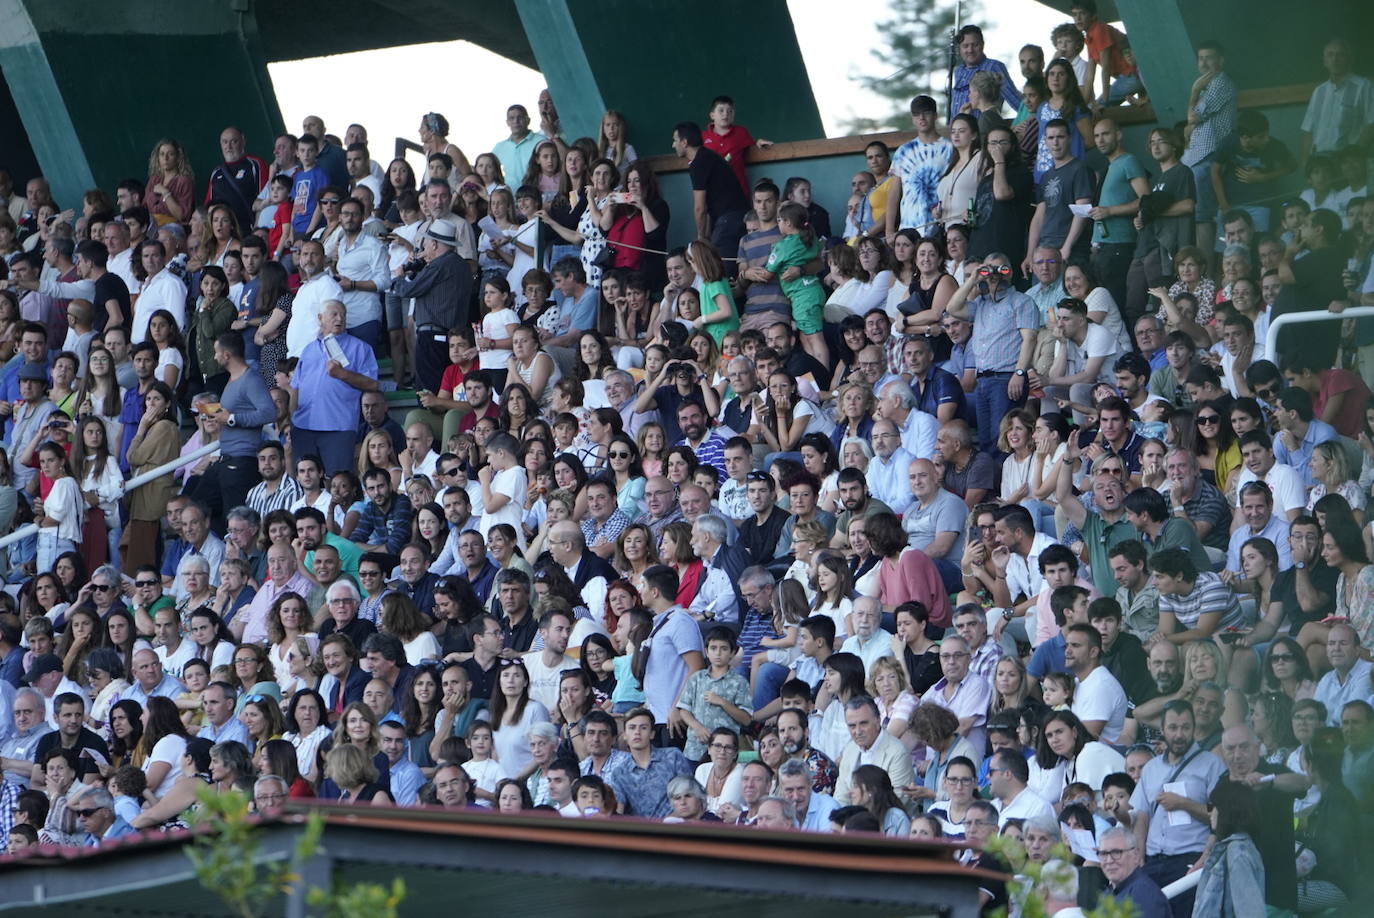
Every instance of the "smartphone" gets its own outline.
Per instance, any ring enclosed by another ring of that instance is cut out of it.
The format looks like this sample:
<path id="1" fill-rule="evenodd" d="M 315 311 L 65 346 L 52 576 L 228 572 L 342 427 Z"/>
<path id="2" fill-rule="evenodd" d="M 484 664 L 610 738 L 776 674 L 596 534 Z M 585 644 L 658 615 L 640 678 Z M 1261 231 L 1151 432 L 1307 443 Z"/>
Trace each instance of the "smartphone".
<path id="1" fill-rule="evenodd" d="M 217 415 L 222 409 L 221 403 L 215 402 L 202 404 L 202 413 L 209 415 Z"/>

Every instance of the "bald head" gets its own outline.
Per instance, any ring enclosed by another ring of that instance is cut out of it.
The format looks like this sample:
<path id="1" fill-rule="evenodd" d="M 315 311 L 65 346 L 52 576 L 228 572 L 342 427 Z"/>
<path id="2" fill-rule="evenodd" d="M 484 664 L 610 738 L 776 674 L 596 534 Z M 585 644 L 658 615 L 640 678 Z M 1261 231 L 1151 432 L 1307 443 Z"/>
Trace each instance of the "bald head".
<path id="1" fill-rule="evenodd" d="M 710 508 L 710 497 L 707 491 L 699 485 L 687 484 L 681 487 L 678 494 L 680 506 L 685 517 L 692 520 L 704 513 L 709 512 Z"/>
<path id="2" fill-rule="evenodd" d="M 908 467 L 908 479 L 912 494 L 924 504 L 928 504 L 937 494 L 941 486 L 941 478 L 933 462 L 929 459 L 921 458 L 912 461 Z"/>

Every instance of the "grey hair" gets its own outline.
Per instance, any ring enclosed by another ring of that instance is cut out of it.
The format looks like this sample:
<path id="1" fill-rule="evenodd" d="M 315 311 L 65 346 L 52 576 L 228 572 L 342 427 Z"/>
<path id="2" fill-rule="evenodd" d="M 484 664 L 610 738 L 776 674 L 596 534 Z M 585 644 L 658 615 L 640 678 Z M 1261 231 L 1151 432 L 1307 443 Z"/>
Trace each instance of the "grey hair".
<path id="1" fill-rule="evenodd" d="M 1060 823 L 1051 815 L 1038 815 L 1028 818 L 1025 822 L 1023 827 L 1025 831 L 1036 830 L 1057 838 L 1062 837 Z"/>
<path id="2" fill-rule="evenodd" d="M 210 571 L 210 566 L 208 561 L 204 555 L 200 554 L 192 554 L 188 553 L 182 557 L 177 566 L 177 576 L 187 573 L 192 568 L 199 568 L 208 574 Z"/>
<path id="3" fill-rule="evenodd" d="M 727 526 L 723 519 L 713 514 L 704 514 L 695 521 L 695 525 L 702 533 L 718 543 L 723 544 L 727 541 Z"/>
<path id="4" fill-rule="evenodd" d="M 914 409 L 916 402 L 916 397 L 910 386 L 899 379 L 888 382 L 883 389 L 883 398 L 889 393 L 895 394 L 904 410 Z M 895 393 L 893 387 L 896 387 Z"/>
<path id="5" fill-rule="evenodd" d="M 69 805 L 82 800 L 88 801 L 88 806 L 94 808 L 108 808 L 113 810 L 114 802 L 112 794 L 102 785 L 82 786 L 79 790 L 73 790 L 68 793 L 68 799 Z"/>
<path id="6" fill-rule="evenodd" d="M 245 505 L 233 508 L 226 515 L 226 520 L 238 520 L 249 523 L 255 529 L 259 528 L 261 524 L 261 515 L 253 508 Z"/>
<path id="7" fill-rule="evenodd" d="M 773 586 L 775 582 L 773 575 L 767 571 L 767 569 L 758 565 L 746 568 L 740 575 L 739 582 L 741 586 L 751 584 Z"/>
<path id="8" fill-rule="evenodd" d="M 858 445 L 863 453 L 870 459 L 874 457 L 874 453 L 867 439 L 859 437 L 850 436 L 844 438 L 841 442 L 839 451 L 842 456 L 845 447 L 854 444 Z"/>
<path id="9" fill-rule="evenodd" d="M 1195 454 L 1187 450 L 1179 448 L 1172 448 L 1166 454 L 1166 463 L 1170 456 L 1181 455 L 1186 458 L 1194 472 L 1200 471 L 1200 465 Z"/>
<path id="10" fill-rule="evenodd" d="M 1248 259 L 1249 257 L 1249 251 L 1246 246 L 1238 244 L 1232 244 L 1226 246 L 1223 251 L 1222 258 L 1238 257 Z"/>
<path id="11" fill-rule="evenodd" d="M 744 366 L 752 372 L 755 368 L 754 362 L 746 356 L 741 354 L 731 359 L 727 366 L 727 370 L 734 370 L 737 364 Z"/>
<path id="12" fill-rule="evenodd" d="M 31 687 L 20 687 L 15 694 L 15 700 L 27 696 L 32 696 L 41 709 L 46 706 L 46 700 L 42 694 L 37 690 Z"/>
<path id="13" fill-rule="evenodd" d="M 860 694 L 852 697 L 845 703 L 844 707 L 845 711 L 869 709 L 877 716 L 881 716 L 876 703 L 872 697 L 866 694 Z"/>
<path id="14" fill-rule="evenodd" d="M 559 737 L 558 729 L 550 723 L 546 721 L 536 723 L 531 725 L 527 733 L 527 738 L 539 737 L 550 740 L 557 741 Z"/>
<path id="15" fill-rule="evenodd" d="M 1040 884 L 1049 897 L 1060 901 L 1073 902 L 1077 900 L 1079 888 L 1078 874 L 1076 869 L 1071 863 L 1058 859 L 1051 859 L 1043 865 L 1040 878 Z"/>
<path id="16" fill-rule="evenodd" d="M 666 786 L 665 793 L 669 798 L 685 794 L 695 797 L 705 805 L 706 794 L 702 785 L 689 775 L 678 775 L 669 781 Z"/>
<path id="17" fill-rule="evenodd" d="M 340 578 L 329 587 L 326 598 L 330 598 L 336 590 L 343 589 L 347 591 L 352 599 L 360 602 L 361 596 L 357 587 L 348 578 Z"/>
<path id="18" fill-rule="evenodd" d="M 271 774 L 264 775 L 256 779 L 253 790 L 255 796 L 264 786 L 275 782 L 284 792 L 289 790 L 286 782 L 281 776 Z"/>
<path id="19" fill-rule="evenodd" d="M 759 800 L 752 810 L 756 814 L 761 809 L 764 804 L 772 802 L 780 804 L 785 819 L 794 824 L 797 822 L 797 814 L 795 806 L 785 798 L 777 796 L 768 796 Z"/>
<path id="20" fill-rule="evenodd" d="M 617 368 L 617 369 L 608 370 L 604 373 L 602 378 L 606 382 L 616 379 L 628 384 L 633 388 L 634 382 L 633 376 L 625 370 Z"/>
<path id="21" fill-rule="evenodd" d="M 810 778 L 810 771 L 806 763 L 799 759 L 789 759 L 781 764 L 778 769 L 778 775 L 779 779 L 786 777 L 793 777 L 802 776 Z"/>
<path id="22" fill-rule="evenodd" d="M 102 564 L 95 569 L 91 574 L 92 579 L 98 575 L 104 576 L 110 584 L 119 584 L 121 576 L 119 570 L 113 566 L 108 564 Z"/>
<path id="23" fill-rule="evenodd" d="M 1119 839 L 1132 849 L 1136 849 L 1138 845 L 1136 837 L 1133 831 L 1121 825 L 1116 825 L 1105 830 L 1096 837 L 1099 848 L 1111 839 Z"/>

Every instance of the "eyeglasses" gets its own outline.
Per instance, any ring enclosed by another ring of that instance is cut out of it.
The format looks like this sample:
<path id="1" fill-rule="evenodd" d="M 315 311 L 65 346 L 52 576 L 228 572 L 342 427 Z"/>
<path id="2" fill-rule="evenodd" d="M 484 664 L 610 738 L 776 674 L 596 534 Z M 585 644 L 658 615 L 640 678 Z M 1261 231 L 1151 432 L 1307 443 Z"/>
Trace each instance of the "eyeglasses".
<path id="1" fill-rule="evenodd" d="M 746 482 L 767 482 L 771 481 L 769 474 L 762 471 L 751 471 L 746 476 Z"/>
<path id="2" fill-rule="evenodd" d="M 278 802 L 286 799 L 287 795 L 283 793 L 276 793 L 274 794 L 264 793 L 255 795 L 255 802 L 261 803 L 264 802 Z"/>
<path id="3" fill-rule="evenodd" d="M 958 786 L 969 785 L 975 782 L 973 777 L 954 777 L 946 776 L 945 780 L 947 783 Z"/>
<path id="4" fill-rule="evenodd" d="M 461 470 L 460 467 L 451 467 L 438 473 L 444 477 L 456 475 Z"/>
<path id="5" fill-rule="evenodd" d="M 1097 853 L 1101 861 L 1116 860 L 1124 857 L 1134 849 L 1125 848 L 1121 849 L 1099 849 Z"/>
<path id="6" fill-rule="evenodd" d="M 1262 399 L 1271 400 L 1275 398 L 1279 390 L 1277 386 L 1263 388 L 1256 386 L 1254 389 L 1256 396 Z"/>
<path id="7" fill-rule="evenodd" d="M 712 750 L 733 752 L 737 751 L 735 745 L 730 744 L 711 743 L 708 748 Z"/>
<path id="8" fill-rule="evenodd" d="M 236 658 L 234 661 L 234 665 L 256 664 L 257 662 L 256 658 Z"/>
<path id="9" fill-rule="evenodd" d="M 364 578 L 373 577 L 377 577 L 382 575 L 382 571 L 368 570 L 367 571 L 359 570 L 359 576 Z"/>
<path id="10" fill-rule="evenodd" d="M 939 654 L 939 659 L 943 661 L 946 660 L 957 660 L 961 658 L 970 656 L 969 652 L 951 652 Z"/>

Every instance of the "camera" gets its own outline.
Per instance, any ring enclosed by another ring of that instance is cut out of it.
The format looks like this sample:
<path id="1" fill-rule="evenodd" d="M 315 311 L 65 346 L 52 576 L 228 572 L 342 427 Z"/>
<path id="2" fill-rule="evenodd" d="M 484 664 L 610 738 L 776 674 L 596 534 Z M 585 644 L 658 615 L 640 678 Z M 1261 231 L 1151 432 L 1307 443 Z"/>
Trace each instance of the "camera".
<path id="1" fill-rule="evenodd" d="M 403 267 L 403 271 L 408 275 L 417 273 L 425 267 L 427 263 L 423 258 L 417 257 L 413 257 L 404 263 Z"/>
<path id="2" fill-rule="evenodd" d="M 695 374 L 695 370 L 687 363 L 678 361 L 667 364 L 667 370 L 669 375 L 675 375 L 680 373 Z"/>

